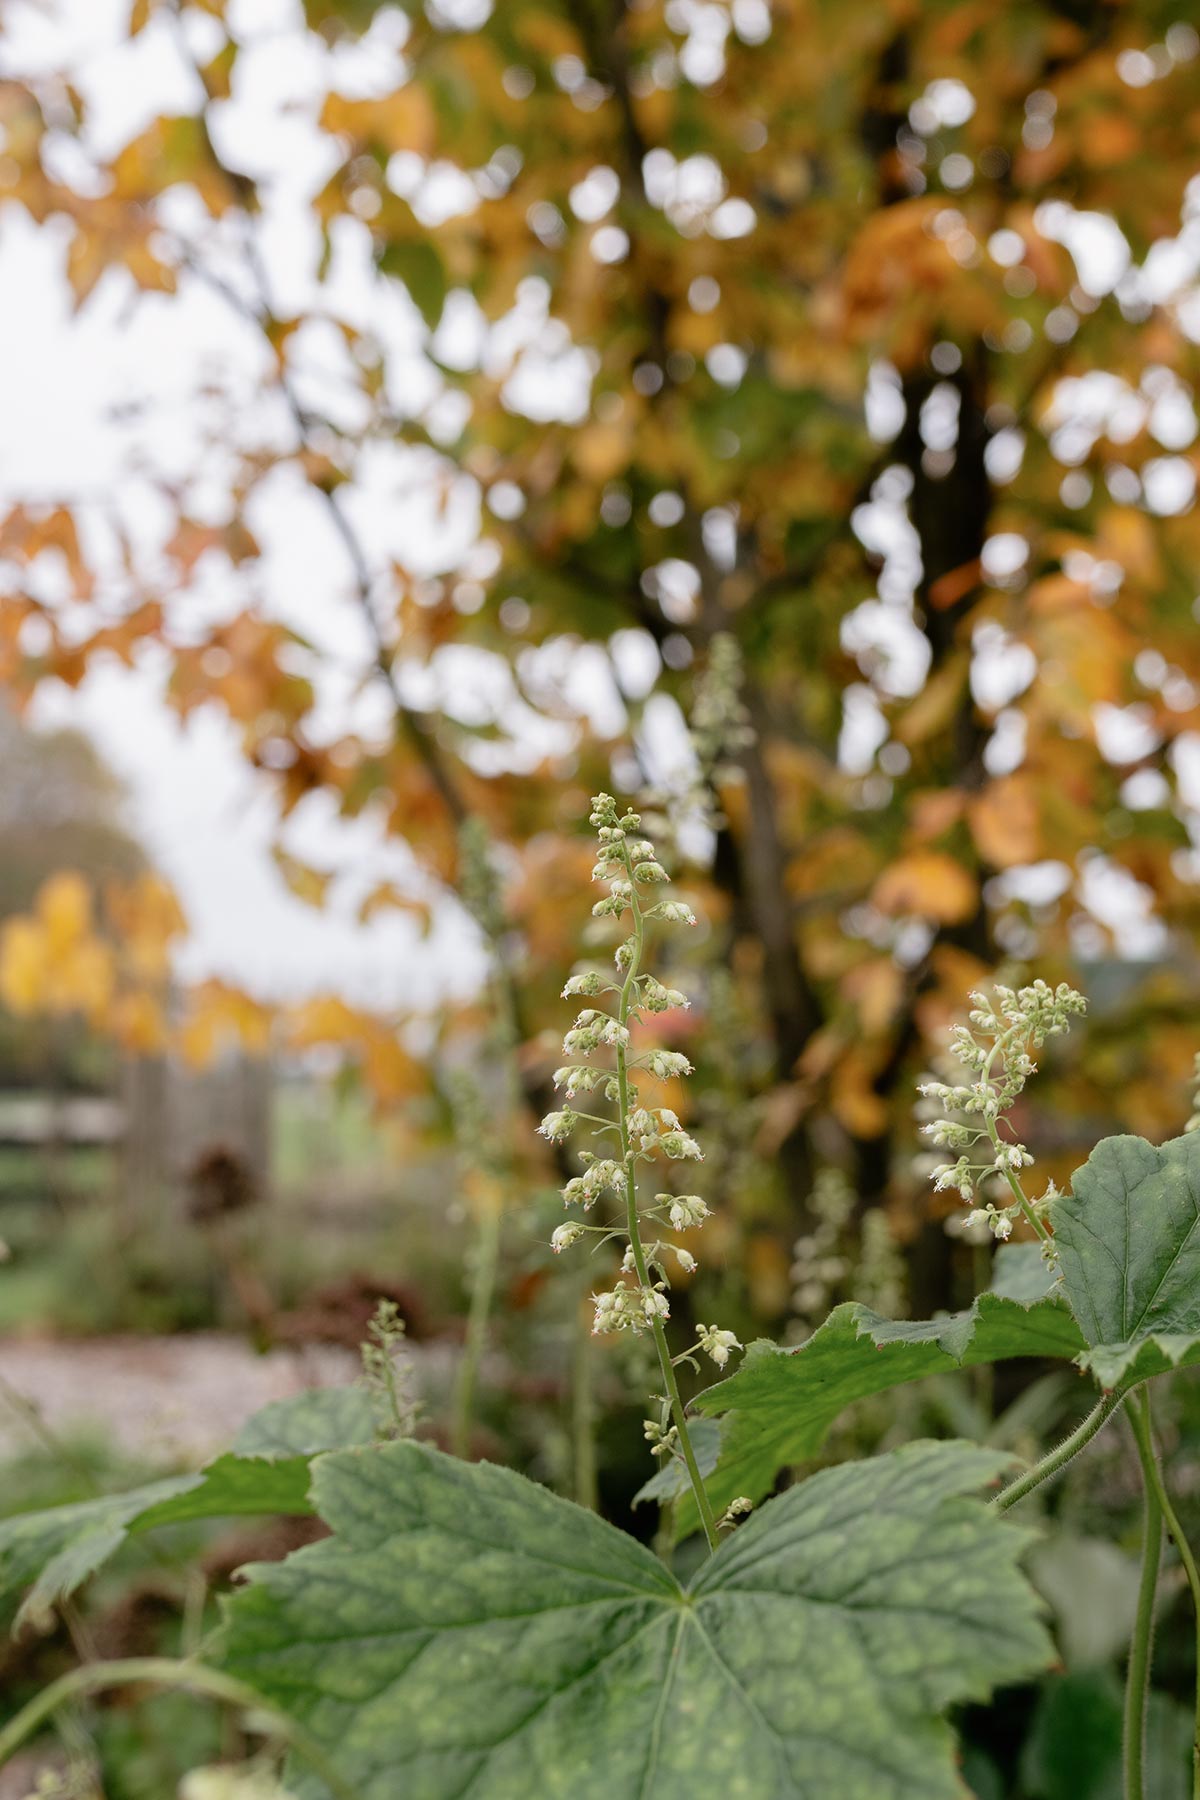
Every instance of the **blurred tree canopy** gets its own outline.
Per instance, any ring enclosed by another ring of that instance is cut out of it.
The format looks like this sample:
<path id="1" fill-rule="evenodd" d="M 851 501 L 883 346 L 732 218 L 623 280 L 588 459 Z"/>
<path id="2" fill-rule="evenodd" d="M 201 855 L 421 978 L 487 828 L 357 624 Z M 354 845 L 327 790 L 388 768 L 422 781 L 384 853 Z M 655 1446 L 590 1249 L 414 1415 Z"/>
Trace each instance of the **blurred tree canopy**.
<path id="1" fill-rule="evenodd" d="M 716 830 L 693 834 L 708 932 L 692 954 L 713 1171 L 751 1218 L 785 1219 L 825 1161 L 842 1165 L 865 1204 L 910 1191 L 911 1078 L 969 988 L 1005 958 L 1050 976 L 1133 951 L 1143 964 L 1057 1091 L 1066 1168 L 1072 1111 L 1161 1135 L 1182 1123 L 1193 1050 L 1199 818 L 1194 370 L 1200 329 L 1200 44 L 1182 6 L 1149 0 L 841 0 L 433 0 L 401 7 L 309 0 L 283 35 L 303 41 L 316 97 L 296 104 L 320 150 L 305 201 L 305 277 L 277 263 L 279 193 L 236 120 L 254 107 L 255 8 L 135 0 L 130 38 L 161 34 L 187 67 L 195 104 L 99 156 L 81 90 L 50 70 L 2 89 L 6 193 L 38 222 L 68 230 L 66 269 L 81 307 L 100 284 L 125 284 L 132 313 L 206 283 L 258 337 L 262 386 L 207 452 L 224 504 L 200 506 L 185 484 L 158 483 L 172 523 L 156 558 L 119 545 L 101 579 L 69 494 L 13 508 L 1 528 L 0 672 L 14 695 L 82 678 L 97 656 L 166 657 L 168 696 L 182 714 L 215 701 L 239 723 L 247 756 L 276 782 L 283 815 L 317 791 L 406 840 L 426 877 L 475 911 L 515 1007 L 531 1098 L 553 1064 L 554 1000 L 591 904 L 580 818 L 595 787 L 672 786 L 670 752 L 701 694 L 713 753 L 683 757 L 692 822 L 709 806 Z M 255 500 L 283 475 L 325 512 L 342 550 L 334 600 L 354 603 L 370 644 L 359 677 L 387 705 L 387 729 L 331 728 L 318 706 L 320 656 L 265 603 L 256 582 Z M 465 528 L 452 567 L 379 550 L 365 489 L 395 446 Z M 503 892 L 484 899 L 463 864 L 465 822 L 484 824 Z M 217 568 L 230 601 L 218 617 L 192 596 Z M 462 673 L 481 667 L 498 698 L 481 705 Z M 321 878 L 292 864 L 293 883 L 319 900 Z M 394 351 L 398 318 L 420 351 Z"/>
<path id="2" fill-rule="evenodd" d="M 0 918 L 29 909 L 43 885 L 62 868 L 74 868 L 93 881 L 131 878 L 145 867 L 145 857 L 124 819 L 124 796 L 119 784 L 85 736 L 75 731 L 33 732 L 10 710 L 0 706 L 0 766 L 4 771 L 0 794 Z"/>

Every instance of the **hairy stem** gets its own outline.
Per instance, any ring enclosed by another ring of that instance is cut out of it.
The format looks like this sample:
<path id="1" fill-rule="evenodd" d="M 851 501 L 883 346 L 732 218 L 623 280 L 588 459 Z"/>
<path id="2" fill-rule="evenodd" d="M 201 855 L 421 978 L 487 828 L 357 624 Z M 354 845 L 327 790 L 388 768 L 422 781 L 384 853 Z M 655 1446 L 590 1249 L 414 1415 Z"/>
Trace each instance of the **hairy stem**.
<path id="1" fill-rule="evenodd" d="M 1152 1490 L 1168 1534 L 1175 1546 L 1189 1586 L 1193 1607 L 1196 1633 L 1197 1683 L 1195 1722 L 1193 1737 L 1193 1800 L 1200 1800 L 1200 1574 L 1192 1548 L 1182 1528 L 1164 1481 L 1154 1442 L 1152 1412 L 1149 1392 L 1143 1387 L 1131 1412 L 1144 1474 L 1148 1490 Z"/>
<path id="2" fill-rule="evenodd" d="M 993 1499 L 991 1505 L 1000 1510 L 1006 1510 L 1024 1498 L 1040 1484 L 1055 1475 L 1088 1444 L 1125 1400 L 1126 1391 L 1105 1395 L 1072 1433 Z"/>
<path id="3" fill-rule="evenodd" d="M 277 1710 L 256 1691 L 233 1677 L 199 1663 L 164 1658 L 144 1657 L 94 1663 L 72 1670 L 42 1690 L 0 1730 L 0 1766 L 4 1765 L 20 1747 L 57 1709 L 83 1696 L 119 1686 L 141 1684 L 188 1690 L 218 1702 L 269 1717 L 274 1730 L 325 1784 L 337 1800 L 355 1800 L 355 1796 L 306 1729 L 287 1714 Z"/>
<path id="4" fill-rule="evenodd" d="M 719 1541 L 716 1523 L 695 1456 L 663 1324 L 656 1316 L 651 1326 L 671 1415 L 710 1551 L 716 1549 Z M 616 1053 L 621 1151 L 626 1170 L 627 1228 L 637 1279 L 643 1290 L 651 1286 L 640 1233 L 635 1168 L 630 1152 L 628 1121 L 631 1104 L 627 1053 L 624 1044 L 619 1044 Z M 636 982 L 644 950 L 645 921 L 636 892 L 632 862 L 626 845 L 622 851 L 630 885 L 634 928 L 634 947 L 618 1003 L 618 1024 L 625 1029 L 636 993 Z"/>
<path id="5" fill-rule="evenodd" d="M 501 1227 L 501 1208 L 493 1197 L 486 1206 L 478 1226 L 468 1314 L 463 1351 L 456 1376 L 451 1437 L 452 1453 L 464 1459 L 469 1453 L 476 1390 L 487 1335 L 498 1264 Z"/>
<path id="6" fill-rule="evenodd" d="M 1023 1216 L 1044 1243 L 1049 1243 L 1053 1241 L 1051 1234 L 1038 1217 L 1024 1190 L 1020 1180 L 1012 1170 L 1006 1168 L 1004 1172 L 1006 1180 L 1019 1206 Z M 985 1121 L 988 1134 L 995 1149 L 998 1154 L 1004 1147 L 993 1118 L 986 1116 Z"/>
<path id="7" fill-rule="evenodd" d="M 1146 1715 L 1152 1659 L 1155 1605 L 1162 1546 L 1162 1511 L 1151 1470 L 1154 1456 L 1146 1397 L 1143 1391 L 1129 1408 L 1128 1414 L 1143 1471 L 1144 1500 L 1142 1558 L 1137 1610 L 1127 1665 L 1123 1741 L 1124 1800 L 1145 1800 L 1145 1757 Z"/>

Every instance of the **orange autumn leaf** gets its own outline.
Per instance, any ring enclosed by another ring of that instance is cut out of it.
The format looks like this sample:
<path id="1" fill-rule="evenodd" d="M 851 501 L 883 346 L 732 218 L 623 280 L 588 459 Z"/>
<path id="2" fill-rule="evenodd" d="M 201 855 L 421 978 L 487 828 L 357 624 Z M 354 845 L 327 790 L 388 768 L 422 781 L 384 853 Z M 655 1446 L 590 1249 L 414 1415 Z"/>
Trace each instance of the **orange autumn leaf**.
<path id="1" fill-rule="evenodd" d="M 1017 773 L 991 782 L 969 803 L 967 814 L 972 836 L 983 860 L 995 868 L 1002 869 L 1037 860 L 1040 849 L 1040 820 L 1035 780 L 1030 774 Z"/>
<path id="2" fill-rule="evenodd" d="M 959 923 L 971 917 L 978 902 L 978 886 L 974 876 L 949 854 L 921 849 L 902 856 L 888 867 L 877 881 L 871 895 L 872 903 L 882 912 L 892 915 L 913 915 L 946 924 Z"/>

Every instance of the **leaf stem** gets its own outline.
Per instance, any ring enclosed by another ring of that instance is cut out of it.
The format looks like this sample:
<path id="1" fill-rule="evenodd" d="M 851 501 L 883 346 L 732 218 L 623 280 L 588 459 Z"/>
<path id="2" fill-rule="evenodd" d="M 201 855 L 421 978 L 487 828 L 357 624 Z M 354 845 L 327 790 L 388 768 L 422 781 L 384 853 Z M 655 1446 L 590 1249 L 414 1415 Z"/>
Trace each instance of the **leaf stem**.
<path id="1" fill-rule="evenodd" d="M 1168 1534 L 1175 1546 L 1190 1589 L 1195 1621 L 1197 1666 L 1196 1679 L 1197 1684 L 1195 1722 L 1193 1737 L 1193 1800 L 1200 1800 L 1200 1574 L 1192 1548 L 1182 1528 L 1164 1481 L 1154 1441 L 1152 1408 L 1149 1393 L 1144 1387 L 1130 1412 L 1148 1492 L 1152 1490 Z"/>
<path id="2" fill-rule="evenodd" d="M 1145 1800 L 1145 1759 L 1146 1715 L 1152 1659 L 1155 1605 L 1162 1546 L 1162 1510 L 1151 1468 L 1154 1456 L 1148 1421 L 1148 1408 L 1142 1393 L 1129 1409 L 1128 1416 L 1142 1466 L 1144 1495 L 1142 1560 L 1137 1609 L 1127 1666 L 1123 1737 L 1124 1800 Z"/>
<path id="3" fill-rule="evenodd" d="M 326 1754 L 304 1726 L 236 1678 L 202 1664 L 168 1658 L 142 1657 L 88 1664 L 67 1673 L 41 1691 L 0 1730 L 0 1768 L 13 1756 L 22 1743 L 61 1707 L 82 1696 L 118 1686 L 141 1684 L 187 1689 L 216 1701 L 269 1717 L 276 1732 L 327 1786 L 337 1800 L 355 1800 L 355 1795 L 330 1762 Z"/>
<path id="4" fill-rule="evenodd" d="M 1004 1489 L 990 1503 L 997 1510 L 1006 1510 L 1024 1498 L 1040 1484 L 1055 1475 L 1094 1438 L 1114 1412 L 1123 1404 L 1128 1390 L 1105 1394 L 1075 1431 Z"/>
<path id="5" fill-rule="evenodd" d="M 716 1522 L 695 1457 L 667 1339 L 661 1320 L 656 1317 L 650 1322 L 671 1414 L 710 1552 L 717 1550 L 719 1540 Z M 626 1170 L 627 1228 L 637 1279 L 643 1290 L 651 1285 L 640 1235 L 635 1166 L 630 1154 L 628 1126 L 629 1106 L 629 1074 L 626 1048 L 623 1043 L 617 1046 L 616 1057 L 619 1097 L 619 1127 L 622 1156 Z M 636 983 L 645 944 L 645 920 L 637 896 L 632 864 L 627 846 L 623 844 L 623 856 L 630 886 L 634 929 L 634 946 L 618 1002 L 618 1023 L 626 1028 L 636 989 Z"/>

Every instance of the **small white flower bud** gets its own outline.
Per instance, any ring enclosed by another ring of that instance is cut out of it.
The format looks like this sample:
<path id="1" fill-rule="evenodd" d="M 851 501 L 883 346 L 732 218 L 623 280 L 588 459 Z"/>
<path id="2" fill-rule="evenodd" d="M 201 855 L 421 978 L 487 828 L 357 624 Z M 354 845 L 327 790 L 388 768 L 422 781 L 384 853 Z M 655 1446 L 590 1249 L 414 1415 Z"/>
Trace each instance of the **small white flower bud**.
<path id="1" fill-rule="evenodd" d="M 690 1135 L 681 1131 L 670 1131 L 659 1139 L 660 1146 L 667 1157 L 673 1160 L 703 1160 L 703 1154 L 698 1144 Z"/>
<path id="2" fill-rule="evenodd" d="M 568 1107 L 556 1112 L 548 1113 L 537 1128 L 539 1133 L 552 1142 L 561 1142 L 566 1140 L 577 1122 L 577 1115 Z"/>
<path id="3" fill-rule="evenodd" d="M 550 1242 L 552 1250 L 557 1254 L 569 1247 L 585 1234 L 587 1228 L 576 1221 L 572 1221 L 559 1226 L 553 1231 Z"/>
<path id="4" fill-rule="evenodd" d="M 677 1232 L 700 1226 L 710 1215 L 710 1209 L 701 1197 L 693 1195 L 674 1196 L 658 1195 L 655 1199 L 661 1204 L 666 1204 L 671 1228 Z"/>
<path id="5" fill-rule="evenodd" d="M 711 1359 L 718 1368 L 726 1367 L 732 1349 L 741 1349 L 740 1342 L 731 1331 L 721 1329 L 714 1325 L 710 1326 L 699 1323 L 697 1327 L 700 1347 Z"/>
<path id="6" fill-rule="evenodd" d="M 562 992 L 562 998 L 569 998 L 579 996 L 595 996 L 601 993 L 607 984 L 605 978 L 597 971 L 589 971 L 572 976 L 566 983 Z"/>
<path id="7" fill-rule="evenodd" d="M 697 922 L 696 917 L 691 908 L 683 902 L 668 901 L 660 903 L 650 909 L 648 916 L 658 918 L 667 923 L 675 923 L 695 926 Z"/>

